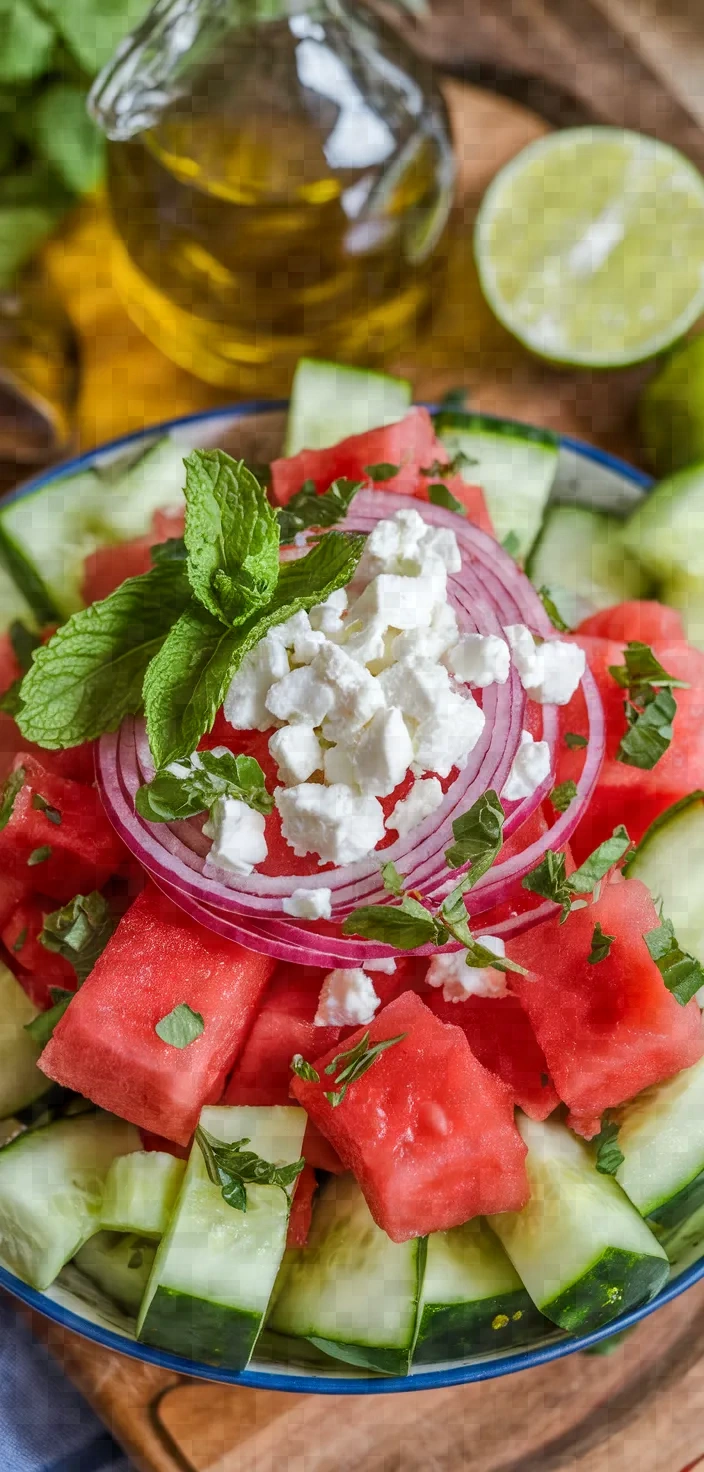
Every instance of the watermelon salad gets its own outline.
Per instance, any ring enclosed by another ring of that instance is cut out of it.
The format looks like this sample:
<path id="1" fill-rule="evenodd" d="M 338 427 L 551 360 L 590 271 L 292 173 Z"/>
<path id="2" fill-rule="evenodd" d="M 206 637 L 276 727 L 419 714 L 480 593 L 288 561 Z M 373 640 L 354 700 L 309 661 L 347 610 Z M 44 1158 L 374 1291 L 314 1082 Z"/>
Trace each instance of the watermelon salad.
<path id="1" fill-rule="evenodd" d="M 704 864 L 704 654 L 687 640 L 679 612 L 657 598 L 667 543 L 656 489 L 628 520 L 549 500 L 559 451 L 551 434 L 454 410 L 413 409 L 405 384 L 304 361 L 296 374 L 284 456 L 263 468 L 169 439 L 47 483 L 0 509 L 1 594 L 7 627 L 1 643 L 0 986 L 0 1259 L 35 1289 L 86 1279 L 140 1341 L 213 1365 L 242 1370 L 252 1356 L 331 1369 L 336 1361 L 387 1375 L 605 1325 L 659 1293 L 673 1265 L 704 1242 L 704 941 L 699 868 Z"/>

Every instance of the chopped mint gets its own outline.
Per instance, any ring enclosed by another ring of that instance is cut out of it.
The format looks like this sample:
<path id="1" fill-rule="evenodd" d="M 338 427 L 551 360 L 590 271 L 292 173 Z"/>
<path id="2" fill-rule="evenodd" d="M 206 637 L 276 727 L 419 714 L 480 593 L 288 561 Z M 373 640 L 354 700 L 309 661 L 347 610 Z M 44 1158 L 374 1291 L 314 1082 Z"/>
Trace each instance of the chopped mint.
<path id="1" fill-rule="evenodd" d="M 571 803 L 577 795 L 577 784 L 572 780 L 567 780 L 554 788 L 550 794 L 550 801 L 553 807 L 558 813 L 562 813 L 566 812 Z"/>
<path id="2" fill-rule="evenodd" d="M 32 806 L 35 810 L 42 811 L 48 820 L 59 827 L 63 819 L 61 813 L 58 809 L 51 805 L 38 793 L 34 793 L 32 799 Z"/>
<path id="3" fill-rule="evenodd" d="M 581 749 L 588 747 L 588 739 L 580 734 L 571 732 L 565 732 L 564 739 L 566 746 L 570 749 Z"/>
<path id="4" fill-rule="evenodd" d="M 96 890 L 86 896 L 79 894 L 61 908 L 45 916 L 42 930 L 39 937 L 41 943 L 47 950 L 60 955 L 73 966 L 80 985 L 90 973 L 115 930 L 116 920 L 106 899 Z"/>
<path id="5" fill-rule="evenodd" d="M 453 821 L 452 828 L 455 843 L 444 852 L 448 867 L 457 868 L 471 863 L 467 887 L 473 886 L 489 869 L 498 855 L 503 841 L 504 810 L 496 792 L 490 789 L 479 798 L 468 811 Z"/>
<path id="6" fill-rule="evenodd" d="M 325 1097 L 332 1107 L 337 1107 L 343 1100 L 350 1086 L 361 1078 L 373 1065 L 381 1054 L 404 1039 L 406 1033 L 371 1044 L 368 1029 L 350 1050 L 339 1053 L 325 1069 L 325 1074 L 329 1076 L 336 1075 L 334 1080 L 336 1087 L 335 1091 L 326 1092 Z"/>
<path id="7" fill-rule="evenodd" d="M 614 1176 L 625 1158 L 617 1142 L 619 1127 L 617 1123 L 604 1116 L 599 1134 L 595 1138 L 593 1142 L 596 1152 L 596 1168 L 599 1173 Z"/>
<path id="8" fill-rule="evenodd" d="M 384 482 L 393 478 L 398 475 L 401 469 L 400 465 L 387 462 L 381 462 L 376 464 L 368 465 L 364 467 L 365 472 L 373 482 Z"/>
<path id="9" fill-rule="evenodd" d="M 562 912 L 561 923 L 566 920 L 572 906 L 575 895 L 593 894 L 598 884 L 631 846 L 629 836 L 622 824 L 614 830 L 612 837 L 601 844 L 577 870 L 567 877 L 564 853 L 548 850 L 538 865 L 522 881 L 522 887 L 561 906 Z M 581 901 L 575 901 L 575 907 L 581 905 Z"/>
<path id="10" fill-rule="evenodd" d="M 539 589 L 539 596 L 546 612 L 554 628 L 561 632 L 570 632 L 570 626 L 565 622 L 556 605 L 548 587 L 544 585 Z"/>
<path id="11" fill-rule="evenodd" d="M 69 993 L 66 997 L 56 1002 L 49 1010 L 39 1013 L 30 1023 L 26 1024 L 24 1029 L 32 1038 L 37 1045 L 43 1048 L 50 1040 L 57 1025 L 69 1006 L 73 994 Z"/>
<path id="12" fill-rule="evenodd" d="M 620 686 L 628 691 L 630 699 L 640 704 L 639 697 L 644 687 L 663 688 L 689 688 L 688 683 L 670 675 L 663 667 L 649 646 L 639 641 L 630 641 L 624 648 L 624 666 L 609 666 L 609 673 Z"/>
<path id="13" fill-rule="evenodd" d="M 260 813 L 267 814 L 273 810 L 273 799 L 266 789 L 264 773 L 256 759 L 250 756 L 204 751 L 177 764 L 185 770 L 183 776 L 166 767 L 160 770 L 150 782 L 138 789 L 135 798 L 135 807 L 140 816 L 151 822 L 167 822 L 185 819 L 210 809 L 220 795 L 240 800 Z"/>
<path id="14" fill-rule="evenodd" d="M 306 1082 L 317 1083 L 320 1081 L 320 1076 L 313 1066 L 299 1054 L 295 1054 L 292 1059 L 290 1066 L 292 1071 L 301 1079 Z"/>
<path id="15" fill-rule="evenodd" d="M 520 552 L 521 542 L 515 531 L 510 530 L 503 539 L 501 544 L 503 548 L 512 558 L 516 559 Z"/>
<path id="16" fill-rule="evenodd" d="M 32 867 L 39 865 L 47 861 L 51 856 L 53 851 L 51 846 L 47 845 L 42 845 L 31 852 L 27 860 L 27 866 Z"/>
<path id="17" fill-rule="evenodd" d="M 386 889 L 396 897 L 402 898 L 404 893 L 404 877 L 400 874 L 395 865 L 391 860 L 382 865 L 381 870 L 382 881 Z"/>
<path id="18" fill-rule="evenodd" d="M 403 950 L 411 950 L 429 943 L 438 944 L 438 925 L 431 912 L 413 899 L 405 897 L 401 906 L 373 905 L 360 907 L 345 918 L 342 927 L 344 935 L 357 935 L 369 940 L 375 940 Z"/>
<path id="19" fill-rule="evenodd" d="M 303 1157 L 290 1165 L 278 1166 L 266 1161 L 254 1152 L 242 1149 L 251 1142 L 247 1136 L 230 1144 L 217 1140 L 199 1125 L 195 1133 L 195 1139 L 201 1150 L 208 1175 L 211 1181 L 220 1188 L 223 1199 L 232 1208 L 245 1212 L 247 1208 L 247 1185 L 271 1185 L 280 1188 L 290 1201 L 289 1188 L 293 1186 L 305 1165 Z"/>
<path id="20" fill-rule="evenodd" d="M 584 863 L 568 877 L 567 883 L 573 892 L 579 894 L 592 894 L 596 885 L 625 854 L 632 845 L 626 828 L 619 824 L 614 830 L 612 836 L 597 847 Z"/>
<path id="21" fill-rule="evenodd" d="M 624 666 L 609 666 L 609 672 L 618 685 L 627 692 L 624 708 L 628 728 L 620 743 L 616 756 L 619 761 L 643 770 L 651 770 L 668 749 L 673 737 L 673 721 L 678 709 L 671 690 L 689 688 L 688 683 L 668 674 L 649 646 L 639 641 L 630 641 L 624 649 Z"/>
<path id="22" fill-rule="evenodd" d="M 26 941 L 28 933 L 28 927 L 26 926 L 21 929 L 11 947 L 14 954 L 18 954 L 22 949 Z"/>
<path id="23" fill-rule="evenodd" d="M 180 1050 L 184 1049 L 196 1040 L 204 1031 L 204 1020 L 202 1015 L 194 1010 L 186 1003 L 180 1003 L 155 1024 L 155 1031 L 162 1041 Z"/>
<path id="24" fill-rule="evenodd" d="M 699 961 L 681 949 L 676 939 L 672 922 L 665 917 L 661 917 L 661 925 L 651 931 L 644 934 L 643 938 L 651 957 L 659 969 L 666 987 L 681 1005 L 687 1005 L 704 984 L 704 970 Z"/>
<path id="25" fill-rule="evenodd" d="M 299 492 L 295 494 L 287 504 L 277 510 L 281 545 L 291 544 L 300 532 L 309 528 L 327 528 L 344 519 L 354 498 L 363 483 L 341 478 L 334 482 L 324 494 L 318 495 L 314 481 L 306 481 Z"/>
<path id="26" fill-rule="evenodd" d="M 466 508 L 449 490 L 446 485 L 439 483 L 433 483 L 428 488 L 428 498 L 431 504 L 442 507 L 466 518 L 467 514 Z"/>
<path id="27" fill-rule="evenodd" d="M 16 799 L 25 781 L 25 768 L 21 766 L 9 775 L 5 783 L 0 801 L 0 830 L 4 829 L 9 822 L 13 812 Z"/>
<path id="28" fill-rule="evenodd" d="M 606 959 L 608 956 L 615 937 L 604 932 L 601 925 L 598 921 L 594 928 L 592 936 L 591 949 L 588 958 L 588 964 L 597 964 Z"/>

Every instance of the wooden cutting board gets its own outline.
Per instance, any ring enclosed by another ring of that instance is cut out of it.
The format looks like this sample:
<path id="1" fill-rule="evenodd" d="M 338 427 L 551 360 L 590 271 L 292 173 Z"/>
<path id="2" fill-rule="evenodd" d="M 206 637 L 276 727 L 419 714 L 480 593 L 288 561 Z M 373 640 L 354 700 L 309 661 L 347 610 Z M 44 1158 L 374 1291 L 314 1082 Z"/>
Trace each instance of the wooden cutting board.
<path id="1" fill-rule="evenodd" d="M 476 1472 L 661 1472 L 677 1472 L 704 1451 L 704 1284 L 650 1319 L 609 1358 L 577 1356 L 509 1378 L 447 1390 L 368 1398 L 310 1397 L 239 1389 L 186 1380 L 105 1351 L 34 1316 L 32 1322 L 142 1472 L 294 1472 L 451 1472 L 465 1466 Z M 482 301 L 472 260 L 471 221 L 478 197 L 498 167 L 548 126 L 540 118 L 509 101 L 451 83 L 448 89 L 460 167 L 460 196 L 451 245 L 446 296 L 431 332 L 398 367 L 412 377 L 417 396 L 429 398 L 458 383 L 468 386 L 474 405 L 580 435 L 638 460 L 641 454 L 633 429 L 633 409 L 644 371 L 601 376 L 553 370 L 528 357 L 496 323 Z M 162 418 L 214 405 L 223 396 L 167 362 L 130 324 L 114 295 L 110 279 L 108 225 L 100 211 L 86 211 L 47 253 L 48 267 L 78 326 L 85 356 L 79 432 L 84 447 Z"/>

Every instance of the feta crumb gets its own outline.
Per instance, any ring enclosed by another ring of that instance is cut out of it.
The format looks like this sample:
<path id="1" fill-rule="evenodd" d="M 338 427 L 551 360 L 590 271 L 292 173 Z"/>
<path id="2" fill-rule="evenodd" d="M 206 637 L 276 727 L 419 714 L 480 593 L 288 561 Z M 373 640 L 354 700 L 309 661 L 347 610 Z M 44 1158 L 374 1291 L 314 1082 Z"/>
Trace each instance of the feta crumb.
<path id="1" fill-rule="evenodd" d="M 437 604 L 432 614 L 430 624 L 426 627 L 402 632 L 395 636 L 390 650 L 393 660 L 409 659 L 413 660 L 422 659 L 437 660 L 457 641 L 458 635 L 457 619 L 454 610 L 449 603 Z"/>
<path id="2" fill-rule="evenodd" d="M 293 724 L 281 728 L 270 739 L 268 744 L 270 753 L 277 763 L 279 779 L 287 785 L 304 782 L 315 772 L 323 767 L 323 752 L 313 727 L 305 724 Z"/>
<path id="3" fill-rule="evenodd" d="M 440 528 L 429 525 L 417 511 L 409 508 L 396 512 L 394 517 L 378 522 L 368 537 L 364 553 L 357 570 L 355 581 L 360 584 L 367 583 L 380 574 L 392 574 L 417 577 L 423 575 L 433 567 L 443 566 L 447 572 L 458 572 L 461 567 L 461 555 L 454 532 L 447 528 Z"/>
<path id="4" fill-rule="evenodd" d="M 490 967 L 477 968 L 466 965 L 466 951 L 459 951 L 451 953 L 438 953 L 432 959 L 425 978 L 426 982 L 434 988 L 442 988 L 445 1002 L 462 1002 L 471 996 L 492 997 L 504 997 L 507 993 L 506 975 Z M 477 941 L 502 960 L 505 956 L 505 945 L 502 938 L 489 935 L 477 936 Z"/>
<path id="5" fill-rule="evenodd" d="M 300 665 L 311 663 L 322 644 L 327 641 L 324 633 L 312 629 L 309 616 L 305 611 L 301 610 L 284 623 L 273 628 L 270 632 L 271 638 L 282 643 L 286 649 L 292 651 L 293 662 Z"/>
<path id="6" fill-rule="evenodd" d="M 388 704 L 398 706 L 407 717 L 421 721 L 435 713 L 451 693 L 450 679 L 446 668 L 429 659 L 402 659 L 377 677 Z"/>
<path id="7" fill-rule="evenodd" d="M 446 573 L 443 565 L 438 563 L 437 567 L 427 575 L 409 577 L 393 574 L 380 574 L 372 580 L 349 610 L 348 618 L 350 622 L 376 620 L 401 631 L 429 625 L 435 606 L 446 602 Z"/>
<path id="8" fill-rule="evenodd" d="M 471 695 L 463 696 L 451 691 L 438 706 L 431 716 L 420 722 L 414 735 L 414 755 L 413 770 L 418 775 L 424 772 L 431 772 L 442 778 L 448 776 L 453 767 L 463 767 L 469 755 L 481 737 L 485 723 L 484 712 L 476 703 Z"/>
<path id="9" fill-rule="evenodd" d="M 396 707 L 379 709 L 362 733 L 353 753 L 353 762 L 357 782 L 364 792 L 379 797 L 388 796 L 401 782 L 414 756 L 413 744 L 400 709 Z"/>
<path id="10" fill-rule="evenodd" d="M 325 602 L 311 608 L 309 618 L 312 629 L 330 637 L 340 632 L 344 625 L 342 617 L 348 606 L 348 597 L 346 589 L 342 588 L 332 593 Z"/>
<path id="11" fill-rule="evenodd" d="M 373 618 L 366 621 L 348 619 L 336 641 L 342 645 L 347 655 L 363 665 L 368 665 L 384 659 L 386 651 L 385 639 L 387 627 L 383 619 Z"/>
<path id="12" fill-rule="evenodd" d="M 550 774 L 550 748 L 546 741 L 536 741 L 528 731 L 522 730 L 520 743 L 507 778 L 500 795 L 508 801 L 517 801 L 531 796 Z"/>
<path id="13" fill-rule="evenodd" d="M 284 898 L 282 906 L 285 913 L 294 917 L 308 920 L 331 919 L 331 889 L 323 887 L 314 889 L 299 888 L 293 891 L 290 897 Z"/>
<path id="14" fill-rule="evenodd" d="M 386 821 L 386 829 L 396 830 L 401 838 L 432 814 L 443 801 L 443 793 L 440 781 L 435 777 L 416 780 L 408 795 L 398 801 Z"/>
<path id="15" fill-rule="evenodd" d="M 320 863 L 349 864 L 367 856 L 384 836 L 383 811 L 377 799 L 356 793 L 349 787 L 342 784 L 327 786 L 308 783 L 289 788 L 276 788 L 275 801 L 281 817 L 282 834 L 296 855 L 302 857 L 311 852 L 318 854 Z"/>
<path id="16" fill-rule="evenodd" d="M 334 1026 L 341 1027 L 363 1025 L 372 1021 L 380 1003 L 371 980 L 360 967 L 332 970 L 324 979 L 314 1020 L 314 1026 Z"/>
<path id="17" fill-rule="evenodd" d="M 311 665 L 297 668 L 275 683 L 271 685 L 265 698 L 265 708 L 280 720 L 295 723 L 303 723 L 317 728 L 334 705 L 334 693 L 327 681 L 321 677 L 316 668 L 318 654 Z"/>
<path id="18" fill-rule="evenodd" d="M 325 782 L 329 785 L 339 782 L 355 789 L 357 785 L 355 768 L 351 756 L 343 746 L 333 745 L 324 752 L 324 763 L 323 768 Z"/>
<path id="19" fill-rule="evenodd" d="M 368 972 L 376 972 L 391 975 L 395 974 L 397 968 L 397 964 L 395 960 L 391 958 L 385 959 L 384 958 L 371 961 L 365 961 L 363 969 Z"/>
<path id="20" fill-rule="evenodd" d="M 266 859 L 268 851 L 265 833 L 265 817 L 242 801 L 226 796 L 219 796 L 214 803 L 209 817 L 202 829 L 203 834 L 213 840 L 207 859 L 207 865 L 238 875 L 250 875 L 255 867 Z"/>
<path id="21" fill-rule="evenodd" d="M 254 648 L 245 655 L 239 668 L 231 681 L 223 706 L 225 718 L 236 729 L 250 729 L 263 731 L 271 728 L 273 722 L 265 702 L 267 693 L 273 682 L 282 680 L 289 672 L 289 661 L 285 646 L 269 632 Z"/>
<path id="22" fill-rule="evenodd" d="M 324 681 L 330 693 L 331 703 L 323 724 L 323 737 L 334 743 L 347 743 L 370 721 L 372 717 L 386 702 L 380 682 L 336 644 L 328 641 L 318 653 L 310 669 L 317 680 Z"/>
<path id="23" fill-rule="evenodd" d="M 466 634 L 449 651 L 446 662 L 451 673 L 463 682 L 479 688 L 485 688 L 495 683 L 504 684 L 508 678 L 510 662 L 510 652 L 507 643 L 497 635 Z"/>
<path id="24" fill-rule="evenodd" d="M 586 662 L 584 651 L 577 645 L 550 638 L 537 647 L 533 636 L 525 625 L 513 625 L 504 628 L 523 687 L 530 698 L 541 704 L 548 703 L 565 706 L 572 697 L 584 673 Z"/>

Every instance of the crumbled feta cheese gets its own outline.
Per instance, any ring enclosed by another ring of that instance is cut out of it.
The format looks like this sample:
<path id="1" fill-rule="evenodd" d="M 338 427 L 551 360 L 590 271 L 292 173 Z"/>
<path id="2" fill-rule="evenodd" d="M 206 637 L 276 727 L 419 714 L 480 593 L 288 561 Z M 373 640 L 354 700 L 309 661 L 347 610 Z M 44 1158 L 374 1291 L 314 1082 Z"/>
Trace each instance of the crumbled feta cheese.
<path id="1" fill-rule="evenodd" d="M 381 708 L 361 734 L 354 750 L 353 759 L 357 782 L 364 792 L 380 797 L 388 796 L 402 780 L 414 756 L 413 745 L 401 711 L 398 707 Z"/>
<path id="2" fill-rule="evenodd" d="M 409 577 L 392 574 L 380 574 L 369 583 L 362 594 L 350 608 L 348 616 L 349 622 L 373 620 L 387 628 L 392 627 L 399 630 L 404 630 L 427 626 L 430 622 L 434 608 L 446 600 L 446 572 L 441 563 L 428 575 Z"/>
<path id="3" fill-rule="evenodd" d="M 537 647 L 532 634 L 524 625 L 505 626 L 504 631 L 511 647 L 512 655 L 524 689 L 530 698 L 539 703 L 567 704 L 575 692 L 584 673 L 586 662 L 584 651 L 577 645 L 550 638 Z"/>
<path id="4" fill-rule="evenodd" d="M 265 698 L 266 710 L 283 722 L 304 723 L 315 727 L 320 726 L 326 715 L 332 710 L 334 703 L 334 693 L 329 684 L 316 668 L 319 654 L 311 665 L 297 668 L 276 683 L 271 685 Z"/>
<path id="5" fill-rule="evenodd" d="M 446 662 L 452 674 L 462 681 L 478 688 L 485 688 L 494 683 L 504 684 L 508 678 L 510 662 L 510 652 L 507 643 L 497 635 L 466 634 L 449 651 Z"/>
<path id="6" fill-rule="evenodd" d="M 284 623 L 273 628 L 270 633 L 272 639 L 280 641 L 285 648 L 292 651 L 292 659 L 295 664 L 307 664 L 311 663 L 322 644 L 326 642 L 325 633 L 312 629 L 309 616 L 305 611 L 301 610 Z"/>
<path id="7" fill-rule="evenodd" d="M 366 621 L 348 619 L 341 634 L 336 641 L 340 643 L 348 655 L 362 665 L 368 665 L 384 659 L 386 651 L 385 639 L 387 628 L 383 619 L 372 618 Z"/>
<path id="8" fill-rule="evenodd" d="M 386 829 L 396 830 L 401 838 L 423 821 L 439 807 L 443 799 L 443 792 L 439 780 L 435 777 L 417 780 L 406 797 L 398 801 L 386 821 Z"/>
<path id="9" fill-rule="evenodd" d="M 265 817 L 242 801 L 226 796 L 219 796 L 213 805 L 209 818 L 203 826 L 203 834 L 213 840 L 207 861 L 208 866 L 239 875 L 250 875 L 255 867 L 266 859 L 268 850 L 265 834 Z"/>
<path id="10" fill-rule="evenodd" d="M 416 510 L 410 508 L 396 512 L 394 517 L 378 522 L 368 537 L 364 553 L 357 570 L 355 581 L 359 584 L 366 583 L 381 574 L 387 573 L 415 577 L 421 576 L 434 567 L 442 566 L 449 572 L 458 572 L 461 567 L 461 556 L 454 532 L 447 528 L 430 526 Z"/>
<path id="11" fill-rule="evenodd" d="M 323 768 L 323 752 L 313 727 L 305 724 L 295 724 L 282 727 L 269 740 L 269 751 L 277 763 L 279 778 L 287 785 L 304 782 L 315 772 Z"/>
<path id="12" fill-rule="evenodd" d="M 403 659 L 380 674 L 378 680 L 388 704 L 398 706 L 407 717 L 421 721 L 433 715 L 451 694 L 452 689 L 447 669 L 429 659 Z"/>
<path id="13" fill-rule="evenodd" d="M 256 730 L 264 731 L 271 728 L 273 721 L 265 703 L 267 693 L 273 682 L 281 680 L 289 674 L 289 661 L 285 646 L 269 632 L 250 652 L 245 655 L 239 668 L 232 680 L 224 702 L 224 714 L 226 719 L 235 729 Z"/>
<path id="14" fill-rule="evenodd" d="M 520 744 L 509 773 L 500 795 L 508 801 L 517 801 L 531 796 L 550 774 L 550 748 L 546 741 L 536 741 L 528 731 L 522 730 Z"/>
<path id="15" fill-rule="evenodd" d="M 484 968 L 469 967 L 466 963 L 466 951 L 458 951 L 451 953 L 439 953 L 433 956 L 425 978 L 426 982 L 434 988 L 442 988 L 444 1000 L 448 1002 L 462 1002 L 471 996 L 500 997 L 507 995 L 506 975 L 490 967 Z M 505 946 L 502 938 L 489 935 L 477 936 L 478 942 L 502 960 L 505 956 Z"/>
<path id="16" fill-rule="evenodd" d="M 369 961 L 365 961 L 363 969 L 368 972 L 376 972 L 391 975 L 395 974 L 397 967 L 396 961 L 391 958 L 386 959 L 380 959 Z"/>
<path id="17" fill-rule="evenodd" d="M 393 660 L 409 659 L 413 660 L 422 659 L 437 660 L 458 640 L 458 629 L 456 616 L 454 610 L 449 603 L 441 603 L 434 608 L 429 626 L 400 633 L 394 637 L 391 649 Z"/>
<path id="18" fill-rule="evenodd" d="M 340 968 L 332 971 L 324 978 L 313 1025 L 342 1027 L 364 1025 L 372 1021 L 380 1003 L 371 980 L 361 968 Z"/>
<path id="19" fill-rule="evenodd" d="M 454 767 L 463 767 L 469 755 L 481 737 L 485 723 L 485 714 L 470 695 L 464 697 L 454 692 L 450 692 L 432 715 L 420 722 L 414 735 L 414 756 L 413 769 L 416 774 L 429 771 L 442 778 L 447 777 Z"/>
<path id="20" fill-rule="evenodd" d="M 338 634 L 344 626 L 342 616 L 347 609 L 348 597 L 346 590 L 342 588 L 332 593 L 325 602 L 314 606 L 310 611 L 309 615 L 311 627 L 329 637 Z"/>
<path id="21" fill-rule="evenodd" d="M 336 644 L 326 642 L 309 668 L 316 678 L 325 683 L 330 693 L 332 702 L 323 724 L 323 734 L 326 740 L 346 744 L 370 721 L 372 717 L 385 703 L 384 693 L 378 680 Z"/>
<path id="22" fill-rule="evenodd" d="M 289 788 L 278 788 L 275 793 L 275 802 L 281 816 L 282 834 L 299 858 L 311 852 L 318 854 L 320 863 L 349 864 L 367 856 L 384 836 L 383 811 L 376 798 L 358 794 L 343 784 L 324 785 L 308 783 Z"/>
<path id="23" fill-rule="evenodd" d="M 323 887 L 313 889 L 307 889 L 301 888 L 294 890 L 289 898 L 284 898 L 282 907 L 285 913 L 296 918 L 308 920 L 331 919 L 331 889 Z"/>
<path id="24" fill-rule="evenodd" d="M 352 758 L 344 746 L 334 745 L 324 751 L 324 777 L 327 784 L 341 783 L 353 788 L 357 787 L 356 773 Z"/>

